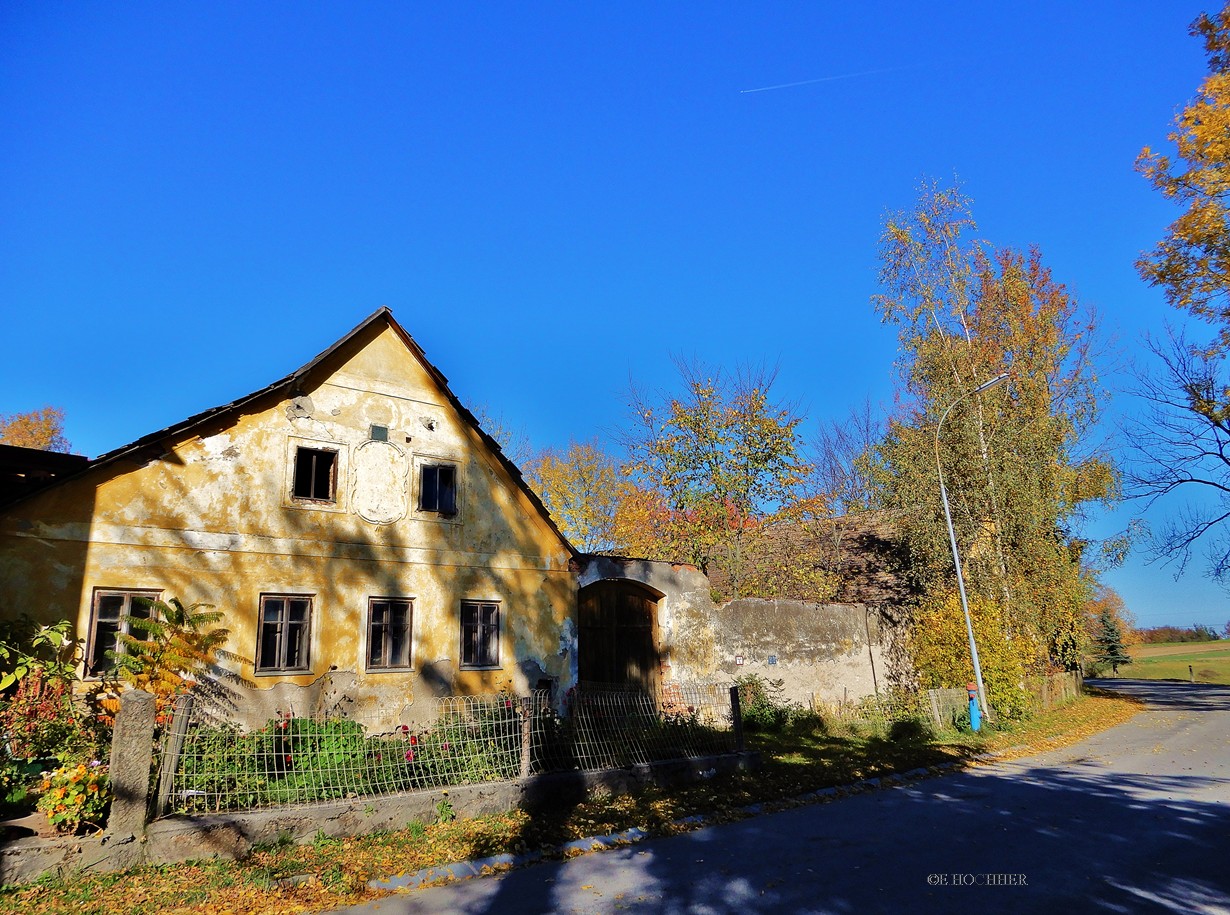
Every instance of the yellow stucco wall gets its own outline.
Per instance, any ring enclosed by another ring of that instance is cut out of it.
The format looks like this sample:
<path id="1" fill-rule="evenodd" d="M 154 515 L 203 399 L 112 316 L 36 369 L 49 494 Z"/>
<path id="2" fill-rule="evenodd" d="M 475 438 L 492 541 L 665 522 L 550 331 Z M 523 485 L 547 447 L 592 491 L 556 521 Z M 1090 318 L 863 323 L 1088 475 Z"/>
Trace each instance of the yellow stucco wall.
<path id="1" fill-rule="evenodd" d="M 569 551 L 390 325 L 380 322 L 314 368 L 295 392 L 275 394 L 161 443 L 162 454 L 143 465 L 120 461 L 19 503 L 0 515 L 0 614 L 27 611 L 44 620 L 76 618 L 80 633 L 89 632 L 95 589 L 157 589 L 188 602 L 206 601 L 224 611 L 231 636 L 226 649 L 238 659 L 223 662 L 232 674 L 263 691 L 280 683 L 302 687 L 333 683 L 359 702 L 410 701 L 437 692 L 479 693 L 508 687 L 522 693 L 546 676 L 567 689 L 575 679 L 575 580 L 568 567 Z M 255 675 L 258 605 L 262 593 L 312 594 L 311 672 L 300 677 Z M 385 596 L 413 599 L 413 672 L 367 672 L 364 665 L 368 598 Z M 462 599 L 499 600 L 501 610 L 499 670 L 460 671 L 460 612 Z M 310 503 L 291 497 L 296 446 L 338 451 L 337 496 L 333 504 Z M 417 511 L 419 465 L 432 459 L 455 463 L 458 472 L 459 510 L 453 518 Z M 388 427 L 388 442 L 369 441 L 372 424 Z"/>

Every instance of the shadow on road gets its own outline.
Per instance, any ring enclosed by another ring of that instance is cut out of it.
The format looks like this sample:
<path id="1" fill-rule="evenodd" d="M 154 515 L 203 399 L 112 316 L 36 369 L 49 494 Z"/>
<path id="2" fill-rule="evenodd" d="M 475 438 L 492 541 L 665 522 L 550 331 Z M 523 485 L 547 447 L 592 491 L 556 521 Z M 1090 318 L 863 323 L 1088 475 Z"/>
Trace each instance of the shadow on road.
<path id="1" fill-rule="evenodd" d="M 997 912 L 1068 911 L 1078 905 L 1086 912 L 1224 912 L 1230 892 L 1227 862 L 1230 810 L 1227 804 L 1173 799 L 1228 780 L 1168 775 L 1127 777 L 1101 774 L 1091 765 L 1070 773 L 1032 768 L 1011 778 L 981 772 L 754 820 L 620 852 L 621 861 L 604 862 L 604 871 L 629 870 L 618 899 L 605 885 L 603 900 L 554 864 L 511 874 L 466 913 L 632 911 L 686 912 L 935 912 L 993 907 Z M 976 881 L 989 874 L 1021 875 L 1025 886 L 950 885 L 968 874 Z M 931 886 L 932 875 L 946 875 L 949 886 Z"/>
<path id="2" fill-rule="evenodd" d="M 1086 686 L 1109 690 L 1140 699 L 1155 707 L 1196 711 L 1230 711 L 1230 686 L 1225 685 L 1194 683 L 1170 680 L 1150 680 L 1123 678 L 1086 679 Z"/>
<path id="3" fill-rule="evenodd" d="M 1112 743 L 1094 744 L 1086 757 L 1055 767 L 1020 762 L 995 765 L 825 804 L 800 808 L 567 862 L 552 862 L 488 880 L 380 901 L 380 912 L 535 913 L 659 912 L 664 913 L 817 913 L 994 911 L 998 912 L 1227 912 L 1230 895 L 1230 768 L 1225 738 L 1230 688 L 1120 680 L 1105 685 L 1138 695 L 1158 707 L 1211 712 L 1220 746 L 1201 765 L 1151 750 L 1149 732 L 1133 745 L 1132 760 L 1117 768 Z"/>

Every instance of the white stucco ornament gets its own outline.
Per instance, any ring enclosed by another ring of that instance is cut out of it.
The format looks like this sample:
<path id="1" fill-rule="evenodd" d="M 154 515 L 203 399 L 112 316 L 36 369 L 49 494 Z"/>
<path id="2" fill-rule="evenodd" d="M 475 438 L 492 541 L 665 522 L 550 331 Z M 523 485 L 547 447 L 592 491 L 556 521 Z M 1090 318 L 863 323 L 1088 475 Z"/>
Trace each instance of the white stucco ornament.
<path id="1" fill-rule="evenodd" d="M 376 524 L 392 523 L 402 519 L 407 514 L 407 482 L 410 464 L 408 456 L 394 444 L 384 441 L 366 441 L 355 450 L 353 458 L 353 509 L 363 519 Z"/>

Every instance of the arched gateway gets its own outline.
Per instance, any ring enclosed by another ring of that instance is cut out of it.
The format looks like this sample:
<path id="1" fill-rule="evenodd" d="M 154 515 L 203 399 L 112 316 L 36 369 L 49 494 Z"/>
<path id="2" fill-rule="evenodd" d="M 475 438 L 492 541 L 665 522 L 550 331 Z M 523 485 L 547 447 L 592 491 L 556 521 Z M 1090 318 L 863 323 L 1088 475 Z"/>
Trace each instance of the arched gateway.
<path id="1" fill-rule="evenodd" d="M 648 586 L 628 579 L 604 579 L 582 587 L 579 592 L 579 681 L 635 687 L 653 695 L 657 693 L 661 663 L 657 627 L 657 605 L 663 594 Z"/>

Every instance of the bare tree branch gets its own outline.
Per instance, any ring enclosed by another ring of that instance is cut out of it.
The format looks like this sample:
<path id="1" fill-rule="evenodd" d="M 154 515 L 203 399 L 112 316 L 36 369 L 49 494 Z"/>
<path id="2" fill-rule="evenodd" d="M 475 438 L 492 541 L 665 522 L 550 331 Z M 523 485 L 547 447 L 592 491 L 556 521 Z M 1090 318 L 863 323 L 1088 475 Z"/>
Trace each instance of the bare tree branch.
<path id="1" fill-rule="evenodd" d="M 1165 340 L 1150 340 L 1148 345 L 1158 362 L 1157 370 L 1138 373 L 1138 395 L 1149 405 L 1145 415 L 1129 426 L 1132 459 L 1125 475 L 1126 493 L 1150 507 L 1159 501 L 1187 494 L 1193 497 L 1153 535 L 1152 551 L 1155 558 L 1176 564 L 1180 573 L 1188 567 L 1194 551 L 1202 546 L 1207 554 L 1208 574 L 1225 583 L 1230 572 L 1230 436 L 1230 376 L 1225 355 L 1192 346 L 1182 334 L 1169 329 Z"/>

